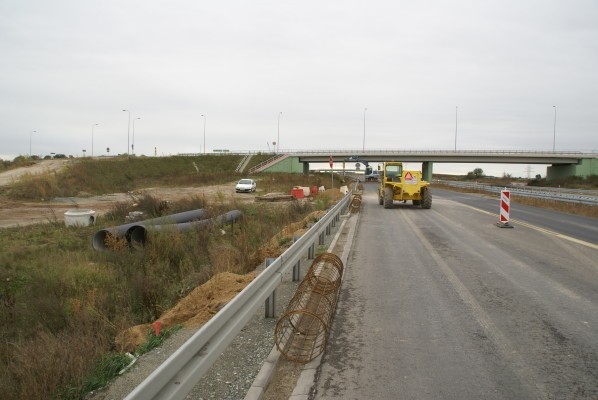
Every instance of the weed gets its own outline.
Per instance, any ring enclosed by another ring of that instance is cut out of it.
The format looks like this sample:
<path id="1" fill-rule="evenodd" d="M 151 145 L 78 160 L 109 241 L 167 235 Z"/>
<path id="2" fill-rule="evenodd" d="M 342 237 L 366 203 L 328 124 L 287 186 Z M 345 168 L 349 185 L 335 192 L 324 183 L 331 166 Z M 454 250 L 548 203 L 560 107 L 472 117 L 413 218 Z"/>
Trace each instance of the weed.
<path id="1" fill-rule="evenodd" d="M 278 246 L 281 247 L 283 247 L 291 241 L 293 239 L 290 237 L 284 236 L 280 238 L 279 238 L 278 242 Z"/>
<path id="2" fill-rule="evenodd" d="M 67 387 L 59 390 L 58 394 L 58 398 L 66 400 L 78 400 L 83 398 L 86 394 L 105 386 L 121 372 L 131 361 L 130 357 L 125 354 L 110 352 L 103 355 L 94 362 L 93 370 L 91 374 L 83 379 L 81 385 Z"/>
<path id="3" fill-rule="evenodd" d="M 180 324 L 162 330 L 159 335 L 156 336 L 155 332 L 152 330 L 148 331 L 147 341 L 142 344 L 136 349 L 135 354 L 136 356 L 140 356 L 163 344 L 166 339 L 176 332 L 183 328 Z"/>

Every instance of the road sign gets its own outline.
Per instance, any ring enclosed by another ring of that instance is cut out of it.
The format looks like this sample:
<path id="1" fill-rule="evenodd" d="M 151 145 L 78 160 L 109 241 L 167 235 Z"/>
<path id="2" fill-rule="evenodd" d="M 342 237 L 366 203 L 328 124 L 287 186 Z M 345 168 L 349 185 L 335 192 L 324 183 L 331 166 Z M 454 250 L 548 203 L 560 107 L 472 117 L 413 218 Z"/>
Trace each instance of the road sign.
<path id="1" fill-rule="evenodd" d="M 496 225 L 500 227 L 511 228 L 513 226 L 509 224 L 510 212 L 510 191 L 506 189 L 501 191 L 500 206 L 499 217 L 499 221 Z"/>
<path id="2" fill-rule="evenodd" d="M 409 171 L 405 173 L 404 179 L 404 183 L 410 185 L 416 185 L 418 184 L 418 180 L 417 177 L 413 176 L 413 174 Z"/>

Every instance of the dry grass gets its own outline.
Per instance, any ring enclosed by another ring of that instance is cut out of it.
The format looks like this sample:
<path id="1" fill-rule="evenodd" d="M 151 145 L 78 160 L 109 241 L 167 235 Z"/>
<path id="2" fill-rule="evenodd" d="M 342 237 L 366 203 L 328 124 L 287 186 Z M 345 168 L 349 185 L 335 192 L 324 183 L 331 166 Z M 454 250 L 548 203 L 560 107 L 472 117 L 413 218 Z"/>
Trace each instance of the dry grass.
<path id="1" fill-rule="evenodd" d="M 90 238 L 103 225 L 72 229 L 57 223 L 4 229 L 0 243 L 0 391 L 5 399 L 56 398 L 81 398 L 84 394 L 79 391 L 93 369 L 91 361 L 116 349 L 115 335 L 132 326 L 152 323 L 199 285 L 223 273 L 245 274 L 264 261 L 262 248 L 286 226 L 298 222 L 304 227 L 303 219 L 314 209 L 309 203 L 281 205 L 225 203 L 207 207 L 214 216 L 231 209 L 240 209 L 244 216 L 241 222 L 231 226 L 181 232 L 174 230 L 155 233 L 142 249 L 130 249 L 123 240 L 115 240 L 111 252 L 96 252 L 91 249 Z M 103 221 L 106 227 L 122 223 L 130 208 L 120 203 Z M 168 213 L 181 211 L 185 208 L 206 208 L 205 198 L 197 198 L 169 205 Z M 155 199 L 147 198 L 139 202 L 146 215 L 151 216 L 164 212 Z"/>

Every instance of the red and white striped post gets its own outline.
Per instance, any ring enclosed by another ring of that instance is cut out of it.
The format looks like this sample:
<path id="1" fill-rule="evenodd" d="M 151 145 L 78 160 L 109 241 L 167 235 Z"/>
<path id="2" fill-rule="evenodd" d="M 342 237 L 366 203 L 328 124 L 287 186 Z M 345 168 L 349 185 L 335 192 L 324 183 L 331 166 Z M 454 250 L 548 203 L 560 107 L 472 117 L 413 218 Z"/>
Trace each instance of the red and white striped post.
<path id="1" fill-rule="evenodd" d="M 506 189 L 502 190 L 501 189 L 500 202 L 499 221 L 496 226 L 507 228 L 512 228 L 513 226 L 509 224 L 510 212 L 510 191 Z"/>

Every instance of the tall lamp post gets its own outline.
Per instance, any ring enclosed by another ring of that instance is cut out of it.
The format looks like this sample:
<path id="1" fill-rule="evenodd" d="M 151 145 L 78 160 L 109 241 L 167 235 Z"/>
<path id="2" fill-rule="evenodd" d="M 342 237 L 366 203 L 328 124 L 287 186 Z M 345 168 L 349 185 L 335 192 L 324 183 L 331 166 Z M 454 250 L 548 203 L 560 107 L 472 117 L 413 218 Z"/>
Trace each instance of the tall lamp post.
<path id="1" fill-rule="evenodd" d="M 201 115 L 204 119 L 204 123 L 203 136 L 203 140 L 204 154 L 206 154 L 206 119 L 207 119 L 206 115 L 203 114 Z"/>
<path id="2" fill-rule="evenodd" d="M 365 151 L 365 141 L 366 123 L 366 114 L 367 108 L 368 107 L 364 108 L 364 115 L 363 132 L 363 136 L 362 151 Z"/>
<path id="3" fill-rule="evenodd" d="M 100 125 L 97 123 L 93 124 L 92 125 L 92 137 L 91 156 L 93 159 L 94 153 L 94 130 L 95 126 Z"/>
<path id="4" fill-rule="evenodd" d="M 135 154 L 134 149 L 135 130 L 135 121 L 141 119 L 139 116 L 137 119 L 136 117 L 133 121 L 132 137 L 131 152 L 133 154 Z"/>
<path id="5" fill-rule="evenodd" d="M 454 150 L 456 153 L 457 147 L 457 136 L 458 118 L 458 106 L 456 106 L 456 111 L 455 128 L 455 139 Z"/>
<path id="6" fill-rule="evenodd" d="M 277 137 L 277 148 L 276 153 L 279 153 L 279 146 L 280 128 L 280 118 L 282 114 L 282 112 L 279 112 L 278 116 L 278 120 Z"/>
<path id="7" fill-rule="evenodd" d="M 30 134 L 30 159 L 32 155 L 32 144 L 31 146 L 32 142 L 32 134 L 38 132 L 34 130 L 35 131 L 31 131 Z"/>
<path id="8" fill-rule="evenodd" d="M 124 112 L 128 112 L 128 128 L 127 133 L 128 131 L 127 151 L 127 154 L 129 154 L 130 138 L 130 111 L 125 109 L 121 110 Z"/>
<path id="9" fill-rule="evenodd" d="M 556 106 L 551 106 L 554 107 L 554 124 L 552 134 L 552 150 L 553 152 L 556 151 Z"/>

